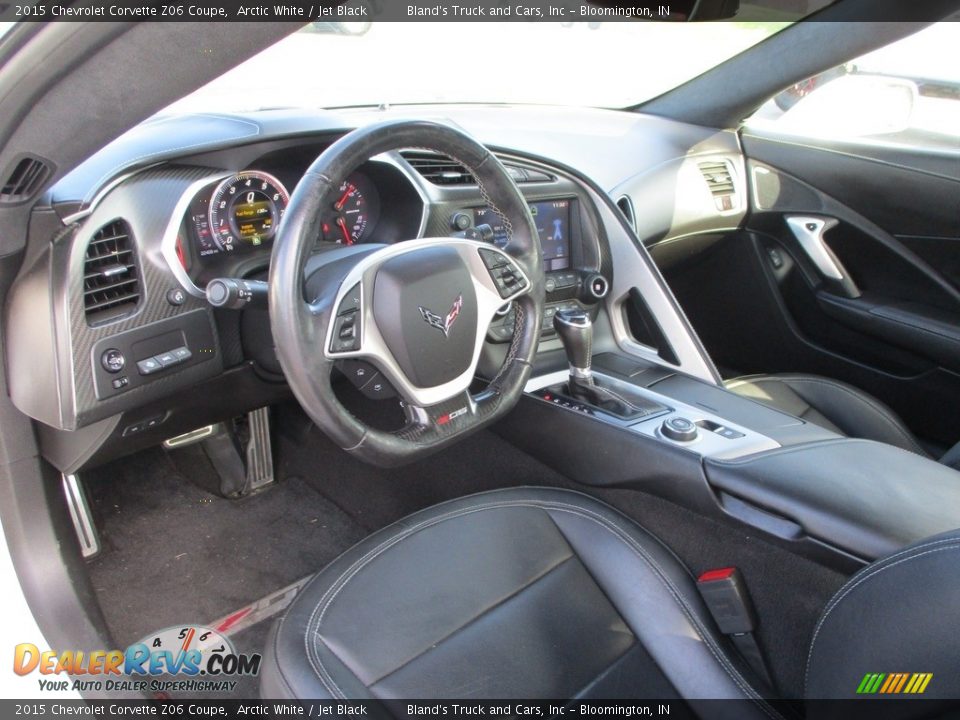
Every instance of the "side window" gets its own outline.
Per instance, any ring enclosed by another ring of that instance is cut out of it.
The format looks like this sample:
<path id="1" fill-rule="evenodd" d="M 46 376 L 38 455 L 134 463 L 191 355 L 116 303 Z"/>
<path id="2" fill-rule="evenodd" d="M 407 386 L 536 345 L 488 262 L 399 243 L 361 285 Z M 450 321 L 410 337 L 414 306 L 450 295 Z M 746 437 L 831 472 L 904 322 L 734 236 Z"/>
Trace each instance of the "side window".
<path id="1" fill-rule="evenodd" d="M 960 151 L 960 66 L 956 54 L 960 41 L 960 22 L 941 22 L 901 40 L 792 86 L 765 103 L 747 123 L 749 127 L 802 137 L 881 144 L 891 144 L 935 150 Z"/>

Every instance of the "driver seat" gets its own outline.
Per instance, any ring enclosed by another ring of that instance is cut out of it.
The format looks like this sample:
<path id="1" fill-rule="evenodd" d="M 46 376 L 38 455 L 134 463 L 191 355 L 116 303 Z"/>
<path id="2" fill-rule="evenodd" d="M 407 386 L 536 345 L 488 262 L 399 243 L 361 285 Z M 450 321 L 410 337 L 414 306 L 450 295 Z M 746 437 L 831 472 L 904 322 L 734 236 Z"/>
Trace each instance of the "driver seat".
<path id="1" fill-rule="evenodd" d="M 403 699 L 532 698 L 737 699 L 743 702 L 713 708 L 711 716 L 770 719 L 779 715 L 766 701 L 774 692 L 763 685 L 715 625 L 686 567 L 656 538 L 604 503 L 573 491 L 517 487 L 465 497 L 415 513 L 365 539 L 318 574 L 303 589 L 268 637 L 260 686 L 263 698 L 306 699 Z M 885 669 L 935 673 L 928 695 L 960 696 L 960 658 L 946 639 L 960 624 L 960 605 L 954 601 L 956 564 L 960 559 L 959 531 L 902 552 L 859 573 L 830 603 L 810 652 L 807 693 L 815 697 L 854 697 L 864 673 Z M 895 620 L 910 592 L 923 586 L 924 604 L 938 612 L 914 614 L 908 624 Z"/>

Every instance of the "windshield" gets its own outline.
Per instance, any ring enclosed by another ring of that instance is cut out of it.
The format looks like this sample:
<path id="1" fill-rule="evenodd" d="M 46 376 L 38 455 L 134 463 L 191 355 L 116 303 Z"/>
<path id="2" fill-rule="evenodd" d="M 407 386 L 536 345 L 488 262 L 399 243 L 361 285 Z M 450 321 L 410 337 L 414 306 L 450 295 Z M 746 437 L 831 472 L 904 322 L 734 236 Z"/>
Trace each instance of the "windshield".
<path id="1" fill-rule="evenodd" d="M 423 103 L 520 103 L 620 108 L 635 105 L 685 82 L 786 27 L 788 22 L 651 23 L 641 22 L 570 23 L 376 22 L 372 23 L 312 23 L 168 108 L 166 112 L 239 111 L 279 107 L 336 107 L 366 105 Z"/>

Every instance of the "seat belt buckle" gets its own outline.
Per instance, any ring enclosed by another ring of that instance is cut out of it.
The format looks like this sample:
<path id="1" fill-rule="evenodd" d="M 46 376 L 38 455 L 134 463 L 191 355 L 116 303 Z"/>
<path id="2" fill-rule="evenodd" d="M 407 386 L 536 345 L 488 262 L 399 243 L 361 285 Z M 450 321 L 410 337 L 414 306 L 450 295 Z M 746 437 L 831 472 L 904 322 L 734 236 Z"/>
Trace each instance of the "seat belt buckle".
<path id="1" fill-rule="evenodd" d="M 728 567 L 704 572 L 698 578 L 697 587 L 710 612 L 722 633 L 726 635 L 734 635 L 753 632 L 757 622 L 745 583 L 737 567 Z"/>
<path id="2" fill-rule="evenodd" d="M 697 581 L 697 588 L 721 632 L 729 637 L 745 660 L 757 674 L 771 689 L 775 688 L 767 663 L 753 633 L 757 623 L 757 618 L 744 581 L 738 569 L 733 566 L 707 571 L 701 574 Z"/>

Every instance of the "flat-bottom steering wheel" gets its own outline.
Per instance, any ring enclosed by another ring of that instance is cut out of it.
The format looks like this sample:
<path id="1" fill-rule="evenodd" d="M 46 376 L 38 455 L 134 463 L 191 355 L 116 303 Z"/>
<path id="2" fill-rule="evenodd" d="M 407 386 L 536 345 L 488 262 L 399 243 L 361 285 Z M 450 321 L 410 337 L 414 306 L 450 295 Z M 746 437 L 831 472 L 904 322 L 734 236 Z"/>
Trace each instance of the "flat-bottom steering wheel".
<path id="1" fill-rule="evenodd" d="M 413 460 L 444 447 L 494 421 L 515 406 L 528 379 L 539 336 L 544 299 L 544 275 L 541 250 L 528 204 L 499 160 L 477 141 L 449 126 L 423 121 L 391 121 L 356 130 L 333 144 L 314 161 L 293 192 L 275 241 L 269 277 L 269 304 L 272 332 L 281 366 L 297 399 L 316 424 L 343 449 L 372 464 L 390 466 Z M 406 148 L 428 149 L 456 159 L 471 172 L 487 205 L 500 218 L 508 240 L 503 247 L 467 239 L 439 238 L 412 240 L 392 245 L 351 246 L 312 256 L 325 209 L 334 203 L 341 182 L 361 163 L 379 154 Z M 352 359 L 368 361 L 398 392 L 406 410 L 407 424 L 395 433 L 378 430 L 362 422 L 342 406 L 333 389 L 331 374 L 337 361 Z M 470 391 L 489 324 L 498 309 L 512 301 L 516 314 L 514 335 L 500 372 L 481 392 Z"/>

